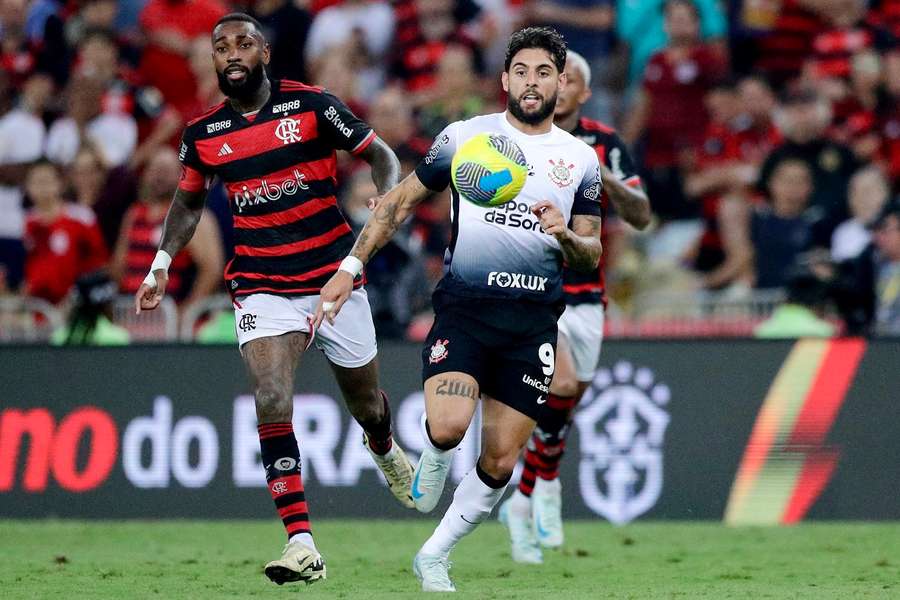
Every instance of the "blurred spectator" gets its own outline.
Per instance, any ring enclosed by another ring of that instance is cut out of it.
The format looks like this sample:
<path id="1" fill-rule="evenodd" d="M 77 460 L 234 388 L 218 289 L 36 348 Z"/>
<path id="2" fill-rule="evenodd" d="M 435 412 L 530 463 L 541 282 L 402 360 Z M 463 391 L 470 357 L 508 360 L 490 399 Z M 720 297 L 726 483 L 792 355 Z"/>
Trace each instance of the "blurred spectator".
<path id="1" fill-rule="evenodd" d="M 416 123 L 411 104 L 406 94 L 399 87 L 388 87 L 379 93 L 372 102 L 369 108 L 368 121 L 379 136 L 383 140 L 394 150 L 401 162 L 401 175 L 404 176 L 412 171 L 427 151 L 431 143 L 431 138 L 427 138 L 419 134 L 416 129 Z"/>
<path id="2" fill-rule="evenodd" d="M 45 134 L 45 127 L 40 117 L 42 108 L 41 99 L 48 95 L 52 85 L 45 76 L 36 75 L 28 80 L 20 104 L 15 106 L 14 93 L 4 72 L 0 71 L 0 215 L 0 291 L 18 288 L 23 278 L 25 252 L 22 240 L 25 228 L 25 212 L 22 202 L 21 186 L 30 163 L 41 157 Z"/>
<path id="3" fill-rule="evenodd" d="M 167 102 L 183 113 L 193 104 L 196 96 L 196 86 L 188 61 L 192 41 L 198 37 L 210 37 L 212 29 L 218 19 L 226 14 L 226 8 L 216 0 L 149 0 L 140 15 L 140 23 L 148 39 L 141 58 L 140 69 L 142 80 L 160 90 Z"/>
<path id="4" fill-rule="evenodd" d="M 103 82 L 95 78 L 77 77 L 71 80 L 67 90 L 67 112 L 52 124 L 48 133 L 46 145 L 46 156 L 54 162 L 64 165 L 70 165 L 83 141 L 89 141 L 98 147 L 103 154 L 105 162 L 112 167 L 124 164 L 132 156 L 137 144 L 137 126 L 132 116 L 123 112 L 103 112 L 102 100 L 105 90 Z"/>
<path id="5" fill-rule="evenodd" d="M 860 166 L 850 148 L 825 138 L 825 133 L 831 118 L 831 112 L 827 103 L 812 90 L 800 89 L 787 92 L 782 109 L 776 113 L 778 125 L 785 138 L 785 142 L 773 150 L 762 166 L 759 183 L 762 189 L 770 188 L 769 182 L 775 167 L 788 158 L 804 162 L 812 172 L 814 188 L 810 205 L 815 209 L 811 216 L 815 219 L 814 243 L 822 247 L 829 247 L 833 229 L 848 216 L 846 199 L 849 179 Z"/>
<path id="6" fill-rule="evenodd" d="M 310 72 L 320 74 L 325 55 L 334 52 L 344 52 L 363 80 L 361 84 L 365 90 L 378 89 L 383 85 L 385 76 L 384 59 L 390 47 L 394 30 L 394 14 L 389 4 L 381 0 L 344 0 L 344 2 L 324 9 L 314 17 L 306 43 L 305 56 Z"/>
<path id="7" fill-rule="evenodd" d="M 167 147 L 160 149 L 149 162 L 141 178 L 138 203 L 132 206 L 125 215 L 110 270 L 122 293 L 134 294 L 140 286 L 157 251 L 164 221 L 180 178 L 181 168 L 175 151 Z M 169 277 L 166 293 L 183 307 L 198 302 L 218 290 L 221 284 L 224 259 L 221 238 L 215 219 L 207 208 L 204 212 L 185 251 L 174 257 L 169 270 Z"/>
<path id="8" fill-rule="evenodd" d="M 106 248 L 92 211 L 86 207 L 65 203 L 63 197 L 63 180 L 55 165 L 47 161 L 39 161 L 30 168 L 26 177 L 25 188 L 33 207 L 29 212 L 26 223 L 25 244 L 27 253 L 25 267 L 25 294 L 42 298 L 54 304 L 63 300 L 76 280 L 82 275 L 105 266 L 108 257 Z"/>
<path id="9" fill-rule="evenodd" d="M 721 210 L 722 197 L 727 194 L 746 195 L 757 178 L 760 165 L 773 148 L 781 142 L 781 134 L 773 122 L 772 115 L 776 107 L 775 95 L 765 82 L 755 77 L 747 77 L 739 82 L 736 89 L 738 100 L 738 114 L 734 117 L 727 82 L 709 94 L 725 96 L 710 107 L 712 117 L 704 141 L 697 154 L 697 170 L 689 176 L 686 182 L 686 190 L 690 196 L 700 198 L 702 215 L 705 223 L 705 229 L 695 263 L 696 268 L 705 273 L 703 280 L 704 287 L 716 289 L 726 286 L 739 274 L 738 264 L 740 257 L 735 254 L 734 209 Z"/>
<path id="10" fill-rule="evenodd" d="M 81 146 L 68 170 L 68 186 L 75 202 L 92 210 L 96 216 L 106 247 L 114 248 L 124 214 L 136 194 L 136 184 L 135 177 L 125 166 L 109 170 L 101 152 L 91 143 L 86 143 Z"/>
<path id="11" fill-rule="evenodd" d="M 76 75 L 95 79 L 104 89 L 101 101 L 102 114 L 116 115 L 123 114 L 132 116 L 137 126 L 138 138 L 141 143 L 130 158 L 129 162 L 134 167 L 140 166 L 158 147 L 171 139 L 180 131 L 183 121 L 175 110 L 167 107 L 159 90 L 151 86 L 142 85 L 136 72 L 120 63 L 119 48 L 110 34 L 104 30 L 89 30 L 82 39 L 78 56 Z"/>
<path id="12" fill-rule="evenodd" d="M 753 333 L 755 338 L 784 339 L 812 337 L 819 338 L 830 338 L 836 334 L 836 326 L 822 318 L 829 292 L 829 283 L 816 274 L 810 267 L 798 265 L 791 273 L 787 282 L 787 300 L 776 308 L 771 316 L 765 321 L 756 326 Z"/>
<path id="13" fill-rule="evenodd" d="M 371 259 L 366 268 L 366 287 L 377 331 L 380 336 L 402 337 L 415 312 L 427 303 L 431 290 L 422 284 L 425 278 L 420 246 L 409 234 L 408 225 Z M 369 199 L 378 195 L 368 168 L 361 168 L 352 174 L 348 183 L 342 209 L 355 233 L 360 231 L 371 214 L 368 204 Z"/>
<path id="14" fill-rule="evenodd" d="M 798 75 L 812 51 L 812 43 L 816 34 L 827 27 L 824 8 L 833 0 L 772 0 L 772 1 L 743 2 L 743 24 L 755 33 L 755 43 L 749 44 L 745 52 L 746 60 L 741 56 L 737 56 L 738 62 L 748 70 L 752 70 L 759 73 L 779 90 L 785 83 Z"/>
<path id="15" fill-rule="evenodd" d="M 895 51 L 885 55 L 882 60 L 885 88 L 885 97 L 879 111 L 879 127 L 883 141 L 883 153 L 895 193 L 900 192 L 900 52 Z"/>
<path id="16" fill-rule="evenodd" d="M 522 18 L 526 23 L 554 26 L 563 36 L 569 48 L 584 57 L 592 71 L 592 93 L 585 110 L 594 118 L 610 122 L 613 116 L 613 99 L 605 85 L 610 76 L 610 69 L 615 63 L 609 59 L 615 46 L 616 38 L 614 30 L 616 17 L 614 0 L 530 0 L 523 5 Z"/>
<path id="17" fill-rule="evenodd" d="M 873 238 L 875 247 L 877 251 L 874 256 L 875 264 L 875 332 L 880 335 L 900 336 L 900 204 L 895 203 L 884 211 L 874 225 Z"/>
<path id="18" fill-rule="evenodd" d="M 831 238 L 831 256 L 834 261 L 838 262 L 855 258 L 860 255 L 871 242 L 871 234 L 870 227 L 889 199 L 890 192 L 887 181 L 876 167 L 869 167 L 859 171 L 851 178 L 849 186 L 849 206 L 851 217 L 836 228 Z"/>
<path id="19" fill-rule="evenodd" d="M 478 92 L 478 81 L 475 75 L 473 61 L 473 53 L 468 47 L 460 45 L 450 45 L 444 51 L 438 63 L 434 87 L 427 96 L 428 100 L 421 108 L 418 119 L 420 134 L 429 139 L 434 139 L 447 125 L 458 120 L 464 120 L 485 112 L 485 102 Z"/>
<path id="20" fill-rule="evenodd" d="M 719 54 L 709 47 L 700 43 L 699 30 L 699 18 L 696 6 L 688 0 L 669 0 L 665 5 L 665 24 L 670 44 L 651 58 L 644 74 L 644 83 L 635 106 L 622 131 L 624 140 L 632 145 L 643 139 L 642 163 L 644 168 L 642 175 L 656 215 L 665 220 L 691 217 L 696 214 L 696 205 L 688 200 L 683 189 L 681 168 L 689 151 L 700 145 L 708 117 L 701 108 L 707 91 L 724 75 L 724 64 Z"/>
<path id="21" fill-rule="evenodd" d="M 900 335 L 900 203 L 895 201 L 885 207 L 872 225 L 873 241 L 857 258 L 840 263 L 834 287 L 834 294 L 839 311 L 846 323 L 848 334 L 857 335 L 872 333 L 896 336 Z"/>
<path id="22" fill-rule="evenodd" d="M 52 345 L 66 345 L 114 346 L 129 345 L 131 336 L 125 328 L 116 325 L 112 322 L 113 314 L 112 309 L 117 287 L 103 270 L 81 276 L 75 283 L 73 305 L 70 311 L 67 324 L 52 334 L 50 341 Z"/>
<path id="23" fill-rule="evenodd" d="M 223 96 L 219 88 L 218 78 L 212 62 L 212 45 L 210 39 L 206 37 L 198 37 L 191 44 L 189 59 L 190 68 L 196 82 L 196 96 L 190 106 L 182 109 L 182 120 L 186 122 L 224 100 Z"/>
<path id="24" fill-rule="evenodd" d="M 205 322 L 199 329 L 194 339 L 198 343 L 212 345 L 234 345 L 238 344 L 235 316 L 233 310 L 218 311 Z"/>
<path id="25" fill-rule="evenodd" d="M 629 46 L 630 55 L 629 80 L 635 83 L 639 81 L 651 56 L 668 44 L 672 45 L 674 35 L 664 23 L 664 16 L 678 0 L 618 0 L 616 12 L 618 36 Z M 697 36 L 714 46 L 715 52 L 724 56 L 724 47 L 721 41 L 726 35 L 726 23 L 720 3 L 715 0 L 684 0 L 692 7 L 697 19 Z"/>
<path id="26" fill-rule="evenodd" d="M 295 0 L 257 0 L 251 3 L 248 12 L 263 25 L 263 31 L 271 47 L 271 61 L 269 65 L 269 72 L 274 79 L 288 79 L 304 82 L 309 81 L 305 67 L 304 54 L 312 18 L 305 5 Z"/>
<path id="27" fill-rule="evenodd" d="M 805 162 L 791 158 L 782 160 L 775 165 L 769 180 L 767 205 L 756 208 L 750 217 L 749 228 L 755 278 L 755 287 L 763 289 L 783 287 L 786 283 L 788 271 L 800 253 L 810 249 L 812 240 L 812 231 L 810 219 L 806 213 L 813 190 L 813 173 Z"/>
<path id="28" fill-rule="evenodd" d="M 475 69 L 480 75 L 483 71 L 483 60 L 476 42 L 466 29 L 465 24 L 475 20 L 480 14 L 481 10 L 477 4 L 471 1 L 435 0 L 398 0 L 394 5 L 397 23 L 397 34 L 394 41 L 391 74 L 401 80 L 409 91 L 418 92 L 429 90 L 434 84 L 438 63 L 447 47 L 454 44 L 467 46 L 475 52 Z"/>

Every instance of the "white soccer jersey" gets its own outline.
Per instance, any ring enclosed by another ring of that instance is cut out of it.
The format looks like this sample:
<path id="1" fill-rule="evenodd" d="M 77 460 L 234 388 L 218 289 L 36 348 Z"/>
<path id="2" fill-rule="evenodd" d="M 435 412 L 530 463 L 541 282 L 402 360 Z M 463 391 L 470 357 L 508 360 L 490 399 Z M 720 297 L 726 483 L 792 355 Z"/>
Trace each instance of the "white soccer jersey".
<path id="1" fill-rule="evenodd" d="M 441 191 L 451 184 L 451 161 L 458 147 L 479 133 L 499 133 L 515 141 L 528 161 L 529 173 L 523 189 L 515 199 L 498 207 L 482 207 L 467 201 L 451 185 L 452 201 L 451 209 L 452 237 L 445 255 L 445 275 L 437 288 L 456 294 L 477 297 L 524 298 L 544 303 L 554 303 L 561 298 L 562 251 L 556 238 L 543 232 L 529 207 L 541 200 L 549 200 L 559 208 L 568 223 L 575 214 L 600 215 L 601 182 L 597 155 L 591 147 L 555 125 L 547 134 L 528 135 L 515 128 L 507 119 L 506 113 L 495 113 L 449 124 L 439 135 L 426 156 L 416 169 L 416 174 L 425 186 L 434 191 Z"/>

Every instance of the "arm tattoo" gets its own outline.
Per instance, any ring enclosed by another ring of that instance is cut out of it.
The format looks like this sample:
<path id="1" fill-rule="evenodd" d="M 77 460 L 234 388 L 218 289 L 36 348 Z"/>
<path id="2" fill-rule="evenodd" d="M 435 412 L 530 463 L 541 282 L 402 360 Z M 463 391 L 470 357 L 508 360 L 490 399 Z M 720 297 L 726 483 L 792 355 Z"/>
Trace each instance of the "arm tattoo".
<path id="1" fill-rule="evenodd" d="M 168 253 L 171 257 L 175 257 L 187 244 L 193 236 L 202 214 L 205 196 L 205 192 L 188 192 L 180 189 L 175 192 L 173 201 L 166 216 L 160 249 Z"/>
<path id="2" fill-rule="evenodd" d="M 602 251 L 602 245 L 600 239 L 602 222 L 600 217 L 587 215 L 576 215 L 573 219 L 573 231 L 559 242 L 566 262 L 572 269 L 582 271 L 589 271 L 597 268 Z"/>
<path id="3" fill-rule="evenodd" d="M 396 186 L 399 180 L 400 163 L 395 153 L 381 138 L 377 137 L 360 155 L 372 168 L 372 177 L 379 195 L 383 195 Z"/>
<path id="4" fill-rule="evenodd" d="M 353 256 L 365 263 L 380 249 L 389 241 L 419 203 L 429 195 L 430 191 L 421 183 L 416 175 L 412 173 L 383 197 L 358 237 L 351 252 Z"/>

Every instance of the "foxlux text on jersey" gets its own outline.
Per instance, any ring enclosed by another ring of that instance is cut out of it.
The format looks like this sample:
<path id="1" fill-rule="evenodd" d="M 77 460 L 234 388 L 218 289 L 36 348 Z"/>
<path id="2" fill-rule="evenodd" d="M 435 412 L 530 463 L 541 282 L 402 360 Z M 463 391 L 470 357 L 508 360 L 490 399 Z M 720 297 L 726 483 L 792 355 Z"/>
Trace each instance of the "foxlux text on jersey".
<path id="1" fill-rule="evenodd" d="M 294 168 L 292 178 L 284 180 L 280 185 L 270 183 L 265 179 L 260 180 L 259 185 L 252 189 L 246 185 L 242 186 L 240 192 L 235 193 L 234 198 L 235 209 L 241 213 L 246 206 L 254 206 L 272 201 L 278 201 L 284 195 L 291 196 L 302 190 L 308 190 L 309 186 L 303 182 L 307 176 Z"/>
<path id="2" fill-rule="evenodd" d="M 548 278 L 535 275 L 528 275 L 519 273 L 499 272 L 493 271 L 488 274 L 487 282 L 489 286 L 497 286 L 503 288 L 522 289 L 532 291 L 546 291 L 546 284 Z"/>
<path id="3" fill-rule="evenodd" d="M 531 231 L 541 231 L 540 223 L 533 216 L 527 204 L 510 201 L 495 209 L 485 212 L 484 217 L 485 221 L 499 225 L 504 225 L 510 227 L 519 227 Z"/>

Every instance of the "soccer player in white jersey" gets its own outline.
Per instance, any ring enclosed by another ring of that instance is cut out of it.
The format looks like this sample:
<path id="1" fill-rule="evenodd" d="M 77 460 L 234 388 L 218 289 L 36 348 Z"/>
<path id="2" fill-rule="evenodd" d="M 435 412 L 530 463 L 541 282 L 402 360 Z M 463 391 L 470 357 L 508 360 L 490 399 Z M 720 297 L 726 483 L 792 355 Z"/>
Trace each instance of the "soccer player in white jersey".
<path id="1" fill-rule="evenodd" d="M 545 405 L 554 371 L 558 318 L 562 311 L 562 265 L 584 270 L 596 269 L 602 252 L 600 210 L 601 179 L 597 154 L 588 145 L 552 124 L 558 91 L 565 82 L 566 43 L 553 28 L 529 27 L 511 35 L 501 81 L 509 98 L 507 111 L 453 123 L 442 131 L 417 169 L 381 199 L 342 266 L 321 291 L 316 321 L 342 319 L 338 312 L 351 294 L 354 278 L 377 250 L 382 248 L 421 201 L 451 184 L 451 160 L 458 147 L 476 134 L 487 133 L 508 137 L 520 147 L 530 168 L 521 194 L 503 206 L 487 208 L 468 202 L 452 187 L 452 238 L 445 257 L 445 273 L 434 294 L 435 321 L 422 353 L 425 408 L 423 430 L 426 446 L 417 466 L 410 492 L 419 511 L 432 511 L 440 498 L 455 449 L 463 437 L 481 398 L 483 444 L 476 466 L 464 476 L 442 521 L 414 558 L 413 569 L 424 591 L 456 591 L 449 577 L 449 554 L 459 540 L 487 518 L 502 496 L 515 465 Z"/>
<path id="2" fill-rule="evenodd" d="M 542 547 L 555 548 L 561 546 L 564 538 L 561 513 L 562 499 L 559 471 L 574 410 L 594 376 L 601 349 L 606 301 L 604 266 L 602 259 L 600 267 L 590 272 L 564 271 L 563 286 L 566 309 L 560 319 L 555 370 L 546 406 L 525 452 L 524 467 L 517 488 L 499 510 L 499 517 L 509 530 L 512 560 L 523 563 L 542 563 Z M 605 235 L 609 233 L 611 221 L 606 217 L 610 204 L 618 218 L 637 229 L 644 229 L 651 220 L 650 204 L 625 143 L 610 126 L 582 115 L 580 110 L 590 97 L 591 72 L 586 60 L 570 49 L 566 63 L 566 85 L 560 90 L 553 123 L 591 146 L 598 156 L 604 187 L 600 198 Z"/>

